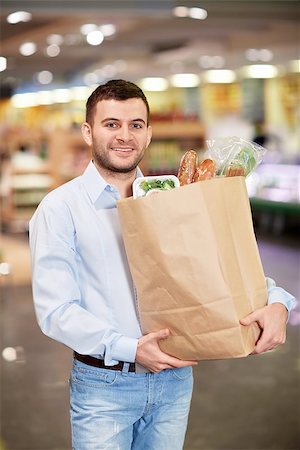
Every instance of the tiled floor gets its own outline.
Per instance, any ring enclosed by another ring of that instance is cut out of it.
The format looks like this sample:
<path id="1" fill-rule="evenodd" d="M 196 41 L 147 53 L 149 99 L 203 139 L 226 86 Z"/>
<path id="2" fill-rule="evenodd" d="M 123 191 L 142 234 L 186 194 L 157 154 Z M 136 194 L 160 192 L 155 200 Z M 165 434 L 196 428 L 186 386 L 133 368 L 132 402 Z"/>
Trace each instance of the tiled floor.
<path id="1" fill-rule="evenodd" d="M 300 450 L 300 362 L 299 347 L 300 313 L 299 309 L 292 314 L 287 343 L 279 350 L 262 355 L 233 360 L 200 362 L 195 371 L 195 385 L 185 450 Z M 9 347 L 15 348 L 18 358 L 13 361 L 1 360 L 1 426 L 2 450 L 70 450 L 70 431 L 68 413 L 68 378 L 71 360 L 71 351 L 42 335 L 35 320 L 29 283 L 21 284 L 7 278 L 1 286 L 1 351 L 6 348 L 6 357 L 10 355 Z M 260 238 L 259 245 L 265 272 L 299 298 L 299 268 L 300 259 L 299 246 L 289 240 L 276 243 Z"/>

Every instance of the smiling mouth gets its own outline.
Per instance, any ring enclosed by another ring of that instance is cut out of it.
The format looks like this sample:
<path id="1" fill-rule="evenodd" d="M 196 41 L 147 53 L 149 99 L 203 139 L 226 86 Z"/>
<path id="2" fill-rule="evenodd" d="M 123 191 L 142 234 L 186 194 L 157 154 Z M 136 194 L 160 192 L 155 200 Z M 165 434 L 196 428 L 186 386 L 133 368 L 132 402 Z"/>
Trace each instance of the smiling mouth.
<path id="1" fill-rule="evenodd" d="M 115 147 L 117 148 L 112 148 L 113 151 L 117 152 L 128 153 L 133 152 L 133 148 L 129 147 L 131 148 L 125 148 Z"/>

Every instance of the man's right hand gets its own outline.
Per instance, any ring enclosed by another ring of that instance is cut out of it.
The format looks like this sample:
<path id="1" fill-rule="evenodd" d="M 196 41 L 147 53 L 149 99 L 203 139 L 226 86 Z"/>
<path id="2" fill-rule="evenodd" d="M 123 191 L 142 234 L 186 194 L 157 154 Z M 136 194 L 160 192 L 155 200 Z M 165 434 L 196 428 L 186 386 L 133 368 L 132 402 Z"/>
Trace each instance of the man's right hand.
<path id="1" fill-rule="evenodd" d="M 192 366 L 197 365 L 197 361 L 188 361 L 179 359 L 161 351 L 159 345 L 159 341 L 165 339 L 170 335 L 170 331 L 168 329 L 164 329 L 157 332 L 153 332 L 141 337 L 138 342 L 136 357 L 136 362 L 138 363 L 152 372 L 157 373 L 164 369 L 177 368 L 188 366 Z"/>

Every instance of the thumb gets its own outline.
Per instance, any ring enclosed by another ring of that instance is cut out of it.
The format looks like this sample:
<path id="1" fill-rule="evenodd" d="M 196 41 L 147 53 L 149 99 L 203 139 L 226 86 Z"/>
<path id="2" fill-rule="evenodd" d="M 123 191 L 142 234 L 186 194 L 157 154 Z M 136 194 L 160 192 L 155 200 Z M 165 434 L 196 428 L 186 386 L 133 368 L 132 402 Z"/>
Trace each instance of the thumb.
<path id="1" fill-rule="evenodd" d="M 254 311 L 242 319 L 240 321 L 241 324 L 245 326 L 249 325 L 257 321 L 257 316 L 256 311 Z"/>
<path id="2" fill-rule="evenodd" d="M 157 339 L 159 340 L 166 339 L 170 334 L 170 330 L 168 329 L 162 329 L 155 333 Z"/>

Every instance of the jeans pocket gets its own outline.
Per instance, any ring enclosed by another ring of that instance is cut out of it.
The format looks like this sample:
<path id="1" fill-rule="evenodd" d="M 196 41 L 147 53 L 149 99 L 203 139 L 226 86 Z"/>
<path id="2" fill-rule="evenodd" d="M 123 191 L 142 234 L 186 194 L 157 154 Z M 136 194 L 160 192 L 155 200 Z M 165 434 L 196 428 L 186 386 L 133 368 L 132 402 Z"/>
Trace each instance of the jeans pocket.
<path id="1" fill-rule="evenodd" d="M 185 380 L 191 377 L 192 377 L 192 368 L 191 366 L 187 366 L 187 367 L 172 369 L 171 372 L 174 378 L 175 378 L 178 380 Z"/>
<path id="2" fill-rule="evenodd" d="M 72 369 L 72 380 L 74 383 L 83 384 L 86 386 L 97 388 L 101 387 L 101 385 L 109 386 L 114 384 L 117 380 L 120 372 L 111 370 L 103 369 L 85 368 L 81 367 L 77 367 Z"/>

